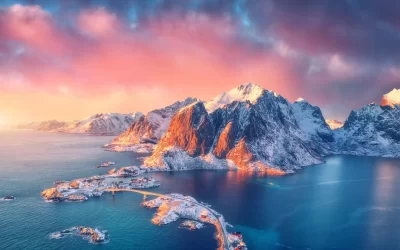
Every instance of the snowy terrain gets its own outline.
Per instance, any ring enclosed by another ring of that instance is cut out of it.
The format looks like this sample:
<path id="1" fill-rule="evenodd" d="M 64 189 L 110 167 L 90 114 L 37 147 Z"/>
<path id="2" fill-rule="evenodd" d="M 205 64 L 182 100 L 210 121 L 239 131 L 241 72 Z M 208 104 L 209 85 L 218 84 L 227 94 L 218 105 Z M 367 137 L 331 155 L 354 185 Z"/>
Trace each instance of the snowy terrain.
<path id="1" fill-rule="evenodd" d="M 353 110 L 342 128 L 335 130 L 336 150 L 336 154 L 366 155 L 371 156 L 391 157 L 396 158 L 400 157 L 400 105 L 388 106 L 381 106 L 374 103 L 371 103 L 358 110 Z"/>
<path id="2" fill-rule="evenodd" d="M 20 129 L 30 129 L 40 131 L 52 132 L 73 133 L 79 133 L 99 135 L 118 135 L 128 129 L 131 124 L 144 115 L 139 112 L 135 113 L 126 114 L 114 113 L 102 113 L 96 114 L 88 118 L 82 120 L 78 120 L 73 122 L 62 122 L 54 120 L 47 121 L 41 122 L 33 122 L 26 124 L 21 124 L 16 126 L 15 128 Z"/>
<path id="3" fill-rule="evenodd" d="M 152 169 L 165 170 L 218 169 L 240 169 L 254 171 L 263 171 L 270 175 L 278 175 L 292 173 L 304 166 L 321 163 L 325 155 L 339 154 L 370 155 L 388 157 L 400 157 L 400 127 L 399 123 L 400 111 L 399 105 L 394 104 L 395 90 L 384 96 L 382 100 L 390 98 L 392 105 L 386 106 L 371 104 L 352 112 L 342 128 L 331 129 L 325 120 L 319 107 L 315 106 L 300 98 L 292 104 L 282 97 L 274 92 L 265 90 L 254 84 L 247 84 L 231 90 L 216 97 L 210 102 L 197 101 L 180 109 L 172 118 L 168 128 L 157 144 L 151 156 L 145 159 L 144 165 Z"/>
<path id="4" fill-rule="evenodd" d="M 94 228 L 79 226 L 75 227 L 74 227 L 55 232 L 50 234 L 50 239 L 60 239 L 65 237 L 66 236 L 79 236 L 86 240 L 87 240 L 91 243 L 96 244 L 103 243 L 107 243 L 109 238 L 108 236 L 108 232 L 104 230 L 104 231 L 101 230 L 97 228 Z"/>
<path id="5" fill-rule="evenodd" d="M 152 223 L 159 225 L 169 224 L 176 221 L 181 218 L 192 220 L 202 223 L 195 225 L 200 225 L 205 223 L 215 225 L 217 232 L 216 237 L 219 244 L 219 249 L 227 249 L 231 250 L 236 249 L 246 250 L 246 245 L 242 240 L 242 236 L 237 234 L 229 234 L 226 228 L 230 226 L 225 220 L 223 216 L 214 210 L 208 205 L 197 201 L 192 197 L 174 193 L 172 194 L 164 195 L 152 200 L 143 202 L 142 205 L 149 208 L 158 208 L 157 212 L 152 219 Z"/>
<path id="6" fill-rule="evenodd" d="M 169 125 L 172 116 L 180 109 L 198 100 L 194 98 L 188 98 L 183 101 L 179 101 L 162 109 L 153 110 L 133 123 L 131 125 L 127 130 L 116 138 L 109 144 L 104 146 L 110 151 L 121 151 L 150 152 L 154 149 L 154 146 L 165 132 Z"/>
<path id="7" fill-rule="evenodd" d="M 196 168 L 234 168 L 253 171 L 262 171 L 272 175 L 280 175 L 288 173 L 307 165 L 322 163 L 322 153 L 327 152 L 325 148 L 315 143 L 311 135 L 301 129 L 298 124 L 296 115 L 291 103 L 281 96 L 271 91 L 267 91 L 254 84 L 246 84 L 234 89 L 214 99 L 215 100 L 228 100 L 232 102 L 214 110 L 212 108 L 206 109 L 207 104 L 199 101 L 183 108 L 172 117 L 169 127 L 158 143 L 151 157 L 147 158 L 144 163 L 147 167 L 175 170 L 180 170 Z M 319 140 L 331 140 L 333 137 L 321 114 L 319 122 L 320 129 L 312 128 Z M 315 120 L 306 120 L 312 125 Z"/>
<path id="8" fill-rule="evenodd" d="M 132 123 L 138 120 L 143 114 L 139 112 L 127 114 L 113 113 L 102 113 L 96 114 L 86 119 L 75 121 L 64 126 L 56 130 L 57 132 L 72 133 L 84 133 L 100 135 L 118 135 L 128 129 Z"/>
<path id="9" fill-rule="evenodd" d="M 145 171 L 135 166 L 129 166 L 127 167 L 122 167 L 119 169 L 111 169 L 108 174 L 77 179 L 70 181 L 56 181 L 54 187 L 44 190 L 41 194 L 47 202 L 60 202 L 65 201 L 76 202 L 80 202 L 88 200 L 88 198 L 101 196 L 105 192 L 124 190 L 127 191 L 135 189 L 143 189 L 161 186 L 159 182 L 153 178 L 149 177 L 144 177 L 129 179 L 138 176 Z"/>
<path id="10" fill-rule="evenodd" d="M 224 105 L 229 104 L 235 101 L 242 102 L 248 101 L 254 104 L 260 96 L 264 93 L 264 89 L 255 84 L 249 83 L 245 85 L 242 85 L 227 92 L 225 92 L 217 96 L 210 101 L 204 103 L 206 110 L 210 113 L 214 111 L 219 108 L 222 108 Z"/>

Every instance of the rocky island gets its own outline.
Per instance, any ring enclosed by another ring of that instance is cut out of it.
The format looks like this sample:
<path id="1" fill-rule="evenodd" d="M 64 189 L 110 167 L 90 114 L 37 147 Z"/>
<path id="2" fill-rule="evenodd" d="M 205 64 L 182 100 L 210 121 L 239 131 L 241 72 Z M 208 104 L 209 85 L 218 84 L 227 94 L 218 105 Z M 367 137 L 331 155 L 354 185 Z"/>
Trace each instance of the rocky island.
<path id="1" fill-rule="evenodd" d="M 13 196 L 9 195 L 10 196 L 6 196 L 2 198 L 0 198 L 0 201 L 9 201 L 17 199 Z"/>
<path id="2" fill-rule="evenodd" d="M 100 196 L 105 192 L 117 191 L 120 189 L 126 190 L 150 188 L 160 186 L 160 183 L 155 179 L 151 177 L 136 178 L 128 180 L 127 177 L 135 177 L 144 172 L 144 171 L 135 166 L 131 166 L 127 167 L 122 167 L 118 170 L 114 169 L 105 175 L 92 176 L 92 177 L 76 179 L 71 181 L 56 181 L 53 187 L 45 190 L 41 194 L 47 202 L 76 201 L 86 201 L 89 197 Z"/>
<path id="3" fill-rule="evenodd" d="M 112 166 L 110 165 L 115 165 L 115 162 L 108 161 L 110 162 L 102 162 L 101 164 L 94 166 L 97 168 L 104 168 Z"/>
<path id="4" fill-rule="evenodd" d="M 210 224 L 215 226 L 217 231 L 216 238 L 219 244 L 219 249 L 227 249 L 231 250 L 236 249 L 247 249 L 245 244 L 242 240 L 242 236 L 237 233 L 229 234 L 226 228 L 230 226 L 225 220 L 223 216 L 214 210 L 210 208 L 210 206 L 203 203 L 199 202 L 192 197 L 174 193 L 172 194 L 164 195 L 152 200 L 143 202 L 142 205 L 148 208 L 158 208 L 152 220 L 152 223 L 158 225 L 162 225 L 174 222 L 180 219 L 186 219 L 196 221 L 194 222 L 184 222 L 184 227 L 195 225 L 194 228 L 201 227 L 205 223 Z"/>
<path id="5" fill-rule="evenodd" d="M 81 226 L 78 226 L 60 231 L 55 232 L 50 234 L 50 239 L 60 239 L 66 236 L 80 236 L 84 239 L 88 240 L 91 243 L 95 244 L 104 243 L 108 242 L 108 232 L 104 230 L 103 231 L 96 228 L 85 227 Z"/>

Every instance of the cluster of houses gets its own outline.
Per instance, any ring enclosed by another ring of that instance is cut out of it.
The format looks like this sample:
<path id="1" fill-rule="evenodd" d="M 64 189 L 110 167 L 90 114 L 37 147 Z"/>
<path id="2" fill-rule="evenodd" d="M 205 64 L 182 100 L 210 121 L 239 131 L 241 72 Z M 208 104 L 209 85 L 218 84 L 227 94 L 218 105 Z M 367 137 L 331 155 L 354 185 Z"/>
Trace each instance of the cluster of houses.
<path id="1" fill-rule="evenodd" d="M 131 179 L 131 181 L 129 184 L 130 187 L 133 188 L 144 188 L 155 187 L 160 186 L 160 183 L 155 179 L 151 177 L 143 177 L 141 178 Z"/>

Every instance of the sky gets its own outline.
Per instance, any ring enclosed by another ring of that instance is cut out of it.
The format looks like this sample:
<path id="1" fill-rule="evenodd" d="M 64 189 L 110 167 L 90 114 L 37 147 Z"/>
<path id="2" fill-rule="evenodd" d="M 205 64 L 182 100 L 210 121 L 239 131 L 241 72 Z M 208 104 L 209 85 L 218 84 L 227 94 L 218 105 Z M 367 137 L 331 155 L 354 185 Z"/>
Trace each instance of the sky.
<path id="1" fill-rule="evenodd" d="M 379 102 L 382 95 L 400 86 L 400 15 L 400 1 L 344 0 L 273 0 L 269 1 L 243 0 L 100 0 L 96 1 L 60 0 L 32 0 L 18 1 L 2 0 L 0 4 L 0 124 L 55 119 L 68 121 L 84 118 L 99 112 L 147 112 L 156 108 L 160 108 L 190 96 L 208 100 L 222 92 L 248 82 L 252 82 L 282 95 L 290 101 L 302 97 L 314 105 L 320 106 L 326 118 L 345 120 L 351 110 L 372 102 Z"/>

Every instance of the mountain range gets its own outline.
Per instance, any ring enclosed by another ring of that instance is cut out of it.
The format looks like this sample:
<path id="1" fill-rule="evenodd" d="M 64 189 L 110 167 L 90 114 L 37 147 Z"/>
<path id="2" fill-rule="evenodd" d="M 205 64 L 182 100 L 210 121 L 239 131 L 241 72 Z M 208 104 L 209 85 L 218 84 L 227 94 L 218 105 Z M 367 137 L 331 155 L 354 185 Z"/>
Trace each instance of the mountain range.
<path id="1" fill-rule="evenodd" d="M 144 161 L 143 165 L 151 169 L 168 170 L 209 169 L 225 169 L 230 168 L 265 172 L 271 175 L 281 175 L 294 172 L 304 166 L 322 163 L 325 156 L 340 154 L 392 157 L 400 157 L 400 90 L 395 89 L 383 96 L 380 104 L 371 103 L 357 110 L 353 110 L 344 123 L 333 120 L 325 120 L 320 108 L 300 98 L 293 103 L 273 91 L 266 90 L 255 84 L 248 83 L 223 93 L 208 101 L 202 101 L 196 98 L 187 98 L 160 109 L 152 110 L 144 116 L 141 112 L 126 114 L 112 113 L 96 114 L 88 118 L 68 123 L 53 120 L 16 126 L 19 128 L 27 128 L 43 131 L 73 133 L 84 133 L 100 135 L 119 135 L 104 147 L 111 151 L 134 151 L 140 153 L 151 153 Z"/>
<path id="2" fill-rule="evenodd" d="M 153 111 L 132 124 L 129 129 L 115 139 L 108 146 L 110 150 L 123 151 L 152 152 L 144 161 L 144 165 L 152 169 L 173 170 L 202 169 L 222 169 L 231 168 L 265 172 L 276 175 L 292 173 L 304 166 L 322 163 L 324 156 L 338 154 L 364 155 L 390 157 L 400 157 L 400 140 L 399 105 L 398 90 L 394 90 L 383 97 L 381 105 L 370 104 L 352 112 L 343 125 L 338 122 L 326 121 L 319 107 L 312 105 L 301 98 L 292 103 L 277 93 L 266 90 L 257 85 L 249 83 L 238 87 L 217 96 L 210 101 L 206 102 L 193 98 L 189 98 L 182 102 L 178 102 L 163 109 Z M 157 116 L 157 119 L 151 119 L 154 113 L 162 113 L 166 110 L 170 111 L 163 115 Z"/>
<path id="3" fill-rule="evenodd" d="M 26 124 L 17 125 L 16 128 L 21 129 L 31 129 L 41 131 L 53 132 L 74 133 L 88 134 L 101 135 L 118 135 L 127 130 L 132 123 L 144 115 L 139 112 L 135 113 L 126 114 L 114 113 L 99 113 L 85 119 L 72 122 L 64 122 L 55 120 L 51 120 L 42 122 L 34 122 Z"/>

